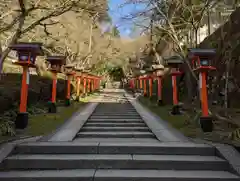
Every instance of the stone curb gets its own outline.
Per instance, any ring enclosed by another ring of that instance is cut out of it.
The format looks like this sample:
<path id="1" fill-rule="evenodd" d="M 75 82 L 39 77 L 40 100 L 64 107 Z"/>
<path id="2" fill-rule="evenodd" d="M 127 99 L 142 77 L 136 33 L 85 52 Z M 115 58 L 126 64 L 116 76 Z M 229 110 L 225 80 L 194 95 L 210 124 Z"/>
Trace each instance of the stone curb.
<path id="1" fill-rule="evenodd" d="M 215 147 L 216 151 L 216 155 L 228 161 L 232 168 L 232 171 L 236 174 L 240 176 L 240 153 L 232 146 L 225 144 L 215 143 L 213 142 L 200 139 L 191 139 L 193 142 L 198 143 L 202 143 Z"/>
<path id="2" fill-rule="evenodd" d="M 36 136 L 38 137 L 32 137 L 18 140 L 7 143 L 4 144 L 0 146 L 0 163 L 9 155 L 10 155 L 15 148 L 17 144 L 20 144 L 26 142 L 35 142 L 41 138 L 41 136 Z"/>
<path id="3" fill-rule="evenodd" d="M 70 119 L 69 119 L 54 133 L 40 140 L 43 141 L 53 141 L 51 142 L 58 141 L 72 141 L 78 132 L 93 112 L 99 103 L 97 102 L 89 102 L 82 110 L 82 108 L 78 111 L 73 114 Z"/>
<path id="4" fill-rule="evenodd" d="M 52 133 L 48 135 L 42 137 L 39 141 L 43 142 L 46 141 L 72 141 L 78 132 L 87 120 L 89 116 L 90 116 L 97 106 L 102 98 L 102 97 L 100 94 L 99 96 L 90 102 L 87 103 L 83 108 L 79 108 L 79 110 L 74 113 L 73 114 L 69 119 L 64 122 L 64 124 L 63 124 Z M 67 129 L 67 134 L 65 134 L 65 132 Z M 71 131 L 71 126 L 73 126 L 72 130 Z M 78 131 L 77 129 L 78 127 Z"/>
<path id="5" fill-rule="evenodd" d="M 125 96 L 128 100 L 131 103 L 138 113 L 142 118 L 155 135 L 159 141 L 168 142 L 190 142 L 190 140 L 177 130 L 169 125 L 166 121 L 162 120 L 160 117 L 153 113 L 147 108 L 141 105 L 141 103 L 135 98 L 131 95 L 129 93 L 125 92 Z"/>

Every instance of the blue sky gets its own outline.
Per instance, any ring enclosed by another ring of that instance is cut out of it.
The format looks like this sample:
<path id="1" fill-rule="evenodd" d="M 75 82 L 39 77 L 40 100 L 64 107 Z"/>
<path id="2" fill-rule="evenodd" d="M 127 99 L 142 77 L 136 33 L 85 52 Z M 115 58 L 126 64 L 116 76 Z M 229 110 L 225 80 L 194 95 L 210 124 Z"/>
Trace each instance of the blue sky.
<path id="1" fill-rule="evenodd" d="M 134 25 L 133 21 L 129 20 L 123 20 L 122 17 L 125 17 L 131 13 L 138 12 L 136 11 L 141 11 L 144 7 L 145 9 L 144 5 L 137 4 L 132 4 L 124 5 L 125 0 L 108 0 L 109 2 L 109 13 L 112 18 L 113 24 L 117 26 L 118 30 L 119 30 L 122 37 L 127 37 L 131 36 L 132 32 L 133 29 L 136 28 Z M 140 29 L 138 27 L 135 33 L 135 34 L 139 34 L 138 30 Z"/>

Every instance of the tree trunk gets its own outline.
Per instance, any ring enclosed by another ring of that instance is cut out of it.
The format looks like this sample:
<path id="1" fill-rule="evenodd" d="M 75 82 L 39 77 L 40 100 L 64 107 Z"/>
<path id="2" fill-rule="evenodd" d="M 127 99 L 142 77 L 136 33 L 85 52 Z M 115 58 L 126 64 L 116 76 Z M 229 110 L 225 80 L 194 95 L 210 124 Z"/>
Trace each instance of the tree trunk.
<path id="1" fill-rule="evenodd" d="M 197 32 L 198 34 L 198 28 L 195 28 L 195 33 L 194 31 L 195 37 L 195 48 L 197 48 L 198 44 L 198 37 Z"/>
<path id="2" fill-rule="evenodd" d="M 230 64 L 230 60 L 227 61 L 226 70 L 225 84 L 224 91 L 224 105 L 225 111 L 226 109 L 227 111 L 228 106 L 228 91 L 229 77 Z M 225 116 L 228 116 L 226 115 L 227 113 L 227 112 L 226 110 L 225 112 Z"/>

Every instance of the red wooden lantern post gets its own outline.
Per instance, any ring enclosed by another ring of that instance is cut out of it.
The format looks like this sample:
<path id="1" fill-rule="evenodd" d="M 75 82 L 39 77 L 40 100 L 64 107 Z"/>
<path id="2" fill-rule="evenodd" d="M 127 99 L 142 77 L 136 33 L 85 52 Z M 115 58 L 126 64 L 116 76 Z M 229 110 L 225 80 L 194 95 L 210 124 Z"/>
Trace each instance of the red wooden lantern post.
<path id="1" fill-rule="evenodd" d="M 71 101 L 71 80 L 74 76 L 77 73 L 73 70 L 75 69 L 73 65 L 67 65 L 63 68 L 65 68 L 66 80 L 67 83 L 66 90 L 65 106 L 70 106 L 71 102 L 70 99 Z"/>
<path id="2" fill-rule="evenodd" d="M 95 79 L 94 75 L 91 75 L 90 80 L 90 93 L 93 93 L 94 91 L 94 77 Z"/>
<path id="3" fill-rule="evenodd" d="M 87 93 L 87 80 L 88 76 L 87 72 L 83 71 L 82 73 L 83 83 L 83 93 L 82 97 L 85 97 Z"/>
<path id="4" fill-rule="evenodd" d="M 132 92 L 134 92 L 135 86 L 134 78 L 131 76 L 129 80 L 129 85 Z"/>
<path id="5" fill-rule="evenodd" d="M 57 111 L 56 103 L 57 85 L 57 73 L 61 73 L 62 67 L 66 62 L 65 56 L 49 56 L 45 59 L 50 63 L 49 71 L 51 71 L 52 75 L 52 92 L 51 101 L 49 101 L 48 106 L 48 112 L 51 113 L 56 113 Z"/>
<path id="6" fill-rule="evenodd" d="M 134 92 L 135 90 L 135 86 L 136 86 L 135 82 L 135 78 L 133 76 L 132 81 L 132 88 Z"/>
<path id="7" fill-rule="evenodd" d="M 149 89 L 149 93 L 148 93 L 150 100 L 152 98 L 153 84 L 153 75 L 149 74 L 148 77 Z"/>
<path id="8" fill-rule="evenodd" d="M 147 78 L 149 86 L 148 92 L 149 90 L 148 95 L 151 100 L 152 99 L 153 93 L 153 79 L 154 81 L 153 69 L 152 68 L 148 68 L 147 71 Z"/>
<path id="9" fill-rule="evenodd" d="M 163 105 L 162 89 L 162 79 L 164 71 L 164 67 L 163 65 L 159 65 L 155 64 L 157 65 L 153 65 L 153 69 L 155 70 L 155 74 L 157 81 L 157 96 L 158 98 L 157 103 L 159 106 Z"/>
<path id="10" fill-rule="evenodd" d="M 208 74 L 206 73 L 217 69 L 215 67 L 211 66 L 211 59 L 215 56 L 216 52 L 215 49 L 189 49 L 189 58 L 192 60 L 193 70 L 199 73 L 199 88 L 202 112 L 202 116 L 200 118 L 200 123 L 201 127 L 204 132 L 212 132 L 213 128 L 213 122 L 212 118 L 209 114 L 208 109 L 208 100 L 207 81 L 207 75 Z"/>
<path id="11" fill-rule="evenodd" d="M 171 69 L 172 82 L 173 98 L 173 103 L 172 114 L 174 115 L 181 114 L 180 109 L 178 97 L 177 80 L 177 76 L 181 75 L 183 73 L 179 70 L 179 66 L 183 63 L 183 60 L 178 56 L 173 56 L 165 60 L 167 64 Z"/>
<path id="12" fill-rule="evenodd" d="M 94 90 L 97 91 L 98 87 L 97 89 L 98 80 L 98 76 L 95 76 L 94 83 Z"/>
<path id="13" fill-rule="evenodd" d="M 142 91 L 143 87 L 143 83 L 142 80 L 143 82 L 142 76 L 139 76 L 140 88 Z"/>
<path id="14" fill-rule="evenodd" d="M 143 89 L 144 89 L 143 93 L 144 97 L 147 97 L 147 79 L 148 79 L 147 75 L 144 75 L 143 78 Z"/>
<path id="15" fill-rule="evenodd" d="M 41 48 L 42 44 L 43 43 L 30 43 L 20 42 L 16 44 L 8 47 L 11 49 L 17 51 L 18 57 L 18 61 L 13 63 L 17 65 L 22 66 L 23 69 L 22 78 L 21 94 L 19 112 L 15 121 L 15 125 L 16 129 L 24 129 L 27 127 L 28 123 L 27 103 L 28 93 L 28 87 L 30 79 L 29 74 L 29 68 L 35 68 L 35 61 L 37 56 L 42 55 L 43 55 L 43 52 Z"/>
<path id="16" fill-rule="evenodd" d="M 76 74 L 76 97 L 75 101 L 80 101 L 80 89 L 82 77 L 82 69 L 78 68 L 73 69 L 75 70 Z"/>
<path id="17" fill-rule="evenodd" d="M 146 95 L 146 87 L 144 74 L 147 72 L 144 70 L 140 70 L 140 72 L 141 76 L 139 77 L 140 81 L 140 84 L 141 94 L 142 92 L 145 97 Z"/>
<path id="18" fill-rule="evenodd" d="M 87 89 L 87 93 L 89 94 L 91 91 L 91 77 L 92 76 L 88 75 L 88 80 L 87 78 L 88 81 L 87 86 L 88 84 Z"/>
<path id="19" fill-rule="evenodd" d="M 139 79 L 137 75 L 135 78 L 136 86 L 136 90 L 140 89 L 139 88 Z"/>

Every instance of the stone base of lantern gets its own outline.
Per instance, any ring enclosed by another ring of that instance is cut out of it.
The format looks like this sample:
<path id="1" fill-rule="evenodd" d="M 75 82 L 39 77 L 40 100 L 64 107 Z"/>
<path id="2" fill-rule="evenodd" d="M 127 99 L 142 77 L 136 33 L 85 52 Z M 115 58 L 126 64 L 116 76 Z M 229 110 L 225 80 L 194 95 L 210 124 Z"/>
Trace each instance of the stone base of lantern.
<path id="1" fill-rule="evenodd" d="M 56 103 L 52 102 L 48 102 L 48 112 L 51 113 L 56 113 L 57 111 Z"/>
<path id="2" fill-rule="evenodd" d="M 158 100 L 157 103 L 158 106 L 162 106 L 163 104 L 163 100 Z"/>
<path id="3" fill-rule="evenodd" d="M 174 105 L 172 109 L 172 113 L 171 111 L 172 115 L 180 115 L 181 114 L 180 107 L 179 105 Z"/>
<path id="4" fill-rule="evenodd" d="M 70 106 L 71 104 L 70 99 L 65 99 L 65 106 Z"/>
<path id="5" fill-rule="evenodd" d="M 203 131 L 204 132 L 212 132 L 213 130 L 213 118 L 209 116 L 205 117 L 200 117 L 200 122 L 201 128 Z"/>
<path id="6" fill-rule="evenodd" d="M 28 113 L 26 112 L 22 113 L 18 113 L 18 114 L 15 121 L 15 128 L 18 129 L 25 129 L 27 127 L 28 123 Z"/>

